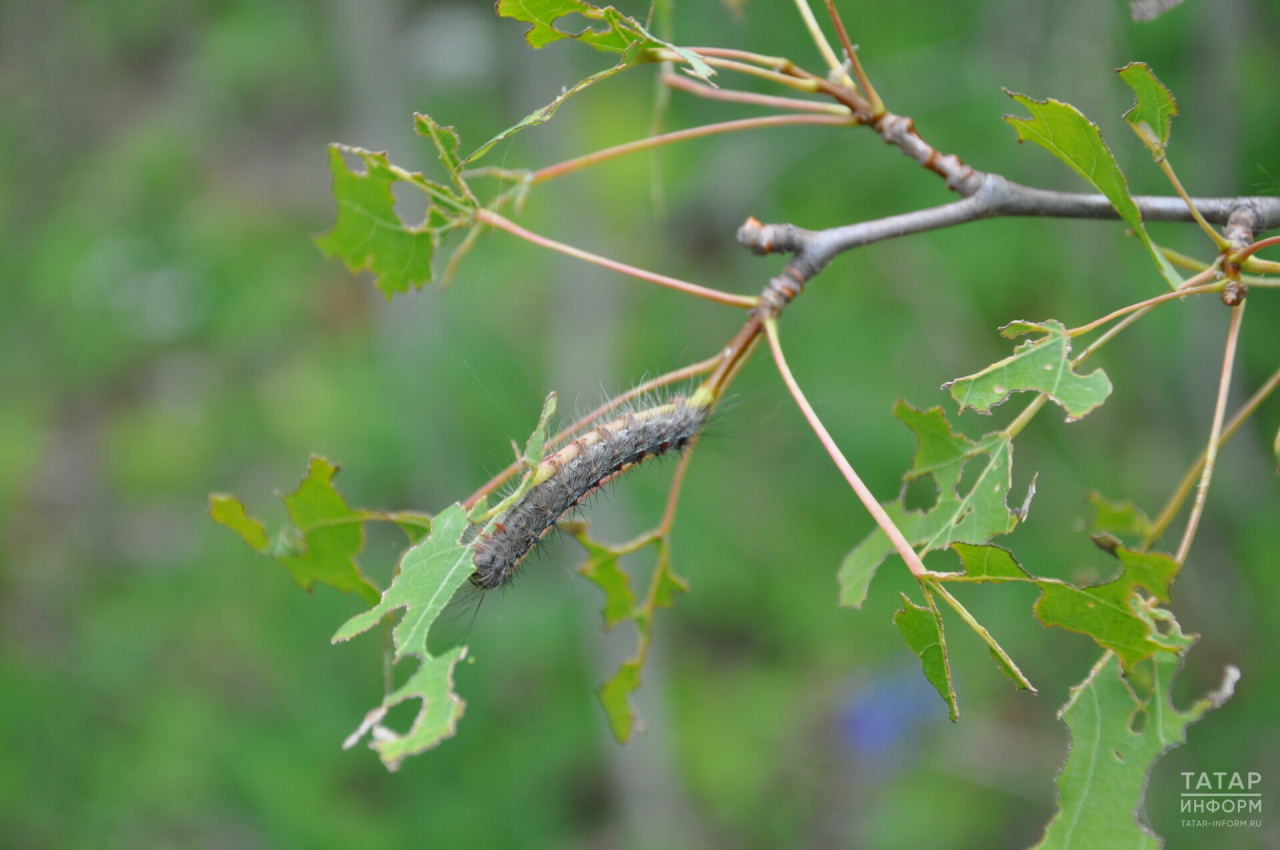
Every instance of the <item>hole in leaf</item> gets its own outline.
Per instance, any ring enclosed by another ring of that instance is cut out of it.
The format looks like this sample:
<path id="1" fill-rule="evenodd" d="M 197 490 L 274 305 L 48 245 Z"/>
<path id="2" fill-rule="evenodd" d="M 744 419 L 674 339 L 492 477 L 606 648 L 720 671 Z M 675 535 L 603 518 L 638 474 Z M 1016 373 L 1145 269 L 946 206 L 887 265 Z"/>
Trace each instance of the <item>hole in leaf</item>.
<path id="1" fill-rule="evenodd" d="M 396 214 L 404 225 L 408 227 L 417 227 L 424 222 L 429 201 L 427 195 L 419 189 L 404 183 L 397 182 L 390 185 L 395 200 L 394 207 Z"/>
<path id="2" fill-rule="evenodd" d="M 986 455 L 979 455 L 966 462 L 959 482 L 956 489 L 958 494 L 963 497 L 970 494 L 985 470 L 989 459 Z M 997 484 L 1001 483 L 993 479 L 983 484 Z"/>
<path id="3" fill-rule="evenodd" d="M 1172 623 L 1168 620 L 1164 619 L 1157 619 L 1155 622 L 1155 626 L 1158 633 L 1162 635 L 1167 636 L 1171 634 L 1173 629 Z"/>
<path id="4" fill-rule="evenodd" d="M 1148 717 L 1146 711 L 1137 711 L 1130 724 L 1130 730 L 1137 734 L 1142 734 L 1147 724 Z"/>
<path id="5" fill-rule="evenodd" d="M 1124 757 L 1118 749 L 1114 749 L 1113 754 L 1117 761 L 1124 763 L 1125 761 Z"/>
<path id="6" fill-rule="evenodd" d="M 926 475 L 908 482 L 905 487 L 903 494 L 903 502 L 905 509 L 913 511 L 929 511 L 938 501 L 938 490 L 933 477 Z"/>

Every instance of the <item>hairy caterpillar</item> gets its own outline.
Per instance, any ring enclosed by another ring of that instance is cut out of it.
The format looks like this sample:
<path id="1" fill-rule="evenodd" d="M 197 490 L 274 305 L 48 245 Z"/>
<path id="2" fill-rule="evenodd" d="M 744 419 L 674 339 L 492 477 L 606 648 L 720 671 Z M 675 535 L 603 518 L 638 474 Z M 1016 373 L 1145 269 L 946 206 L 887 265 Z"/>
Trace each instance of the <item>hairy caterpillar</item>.
<path id="1" fill-rule="evenodd" d="M 680 397 L 660 405 L 630 412 L 593 428 L 542 461 L 533 474 L 534 486 L 491 525 L 491 531 L 475 540 L 474 571 L 470 578 L 471 585 L 484 590 L 500 587 L 510 580 L 533 547 L 564 515 L 602 486 L 642 461 L 686 448 L 694 441 L 710 413 L 710 405 L 700 401 L 696 393 L 692 399 Z"/>

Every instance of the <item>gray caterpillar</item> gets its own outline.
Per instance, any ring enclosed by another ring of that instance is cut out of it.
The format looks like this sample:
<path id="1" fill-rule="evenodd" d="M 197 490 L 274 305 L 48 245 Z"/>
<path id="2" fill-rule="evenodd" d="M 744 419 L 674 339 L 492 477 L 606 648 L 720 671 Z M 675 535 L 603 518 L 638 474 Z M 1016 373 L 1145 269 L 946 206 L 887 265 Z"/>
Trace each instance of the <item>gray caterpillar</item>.
<path id="1" fill-rule="evenodd" d="M 626 414 L 589 431 L 543 461 L 534 474 L 535 485 L 492 525 L 492 530 L 475 541 L 474 572 L 470 578 L 471 585 L 484 590 L 500 587 L 510 580 L 533 547 L 566 514 L 597 489 L 644 460 L 687 448 L 695 439 L 710 413 L 710 407 L 679 398 L 663 405 Z"/>

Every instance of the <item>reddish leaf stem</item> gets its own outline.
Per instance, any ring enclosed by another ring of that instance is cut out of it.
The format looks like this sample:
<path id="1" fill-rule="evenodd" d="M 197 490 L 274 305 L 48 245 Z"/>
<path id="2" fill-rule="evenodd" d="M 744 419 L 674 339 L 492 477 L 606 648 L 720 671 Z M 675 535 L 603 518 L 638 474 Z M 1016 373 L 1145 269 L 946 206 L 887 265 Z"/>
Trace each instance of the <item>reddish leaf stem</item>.
<path id="1" fill-rule="evenodd" d="M 848 126 L 856 123 L 851 116 L 840 116 L 832 114 L 789 114 L 753 117 L 700 126 L 648 137 L 601 150 L 543 168 L 533 173 L 531 183 L 536 184 L 617 157 L 667 144 L 708 136 L 758 128 L 806 124 L 816 124 L 834 126 Z"/>
<path id="2" fill-rule="evenodd" d="M 875 497 L 862 481 L 844 456 L 800 389 L 791 372 L 781 348 L 775 319 L 767 318 L 763 323 L 772 353 L 783 381 L 820 441 L 870 514 L 904 560 L 912 574 L 918 579 L 930 575 L 917 554 Z"/>
<path id="3" fill-rule="evenodd" d="M 1069 336 L 1073 337 L 1085 334 L 1110 321 L 1131 312 L 1186 296 L 1218 291 L 1226 284 L 1221 281 L 1203 284 L 1201 280 L 1211 280 L 1217 272 L 1216 268 L 1210 268 L 1190 279 L 1178 289 L 1122 308 L 1085 325 L 1068 331 Z"/>
<path id="4" fill-rule="evenodd" d="M 1206 461 L 1207 450 L 1203 450 L 1185 473 L 1183 478 L 1154 521 L 1141 546 L 1141 550 L 1145 551 L 1150 548 L 1172 521 L 1199 477 Z M 1220 449 L 1280 384 L 1280 368 L 1236 411 L 1231 419 L 1223 428 L 1219 444 Z"/>
<path id="5" fill-rule="evenodd" d="M 850 115 L 849 110 L 842 105 L 816 101 L 767 95 L 722 88 L 713 88 L 684 76 L 665 72 L 660 79 L 663 84 L 671 88 L 679 89 L 703 98 L 782 109 L 801 110 L 834 115 Z"/>
<path id="6" fill-rule="evenodd" d="M 1179 565 L 1184 563 L 1196 533 L 1202 515 L 1214 469 L 1217 454 L 1221 441 L 1225 412 L 1241 322 L 1246 301 L 1232 308 L 1225 348 L 1219 388 L 1209 440 L 1205 452 L 1205 462 L 1187 525 L 1176 556 Z"/>
<path id="7" fill-rule="evenodd" d="M 755 308 L 757 298 L 723 292 L 645 270 L 612 260 L 539 235 L 525 229 L 493 211 L 481 208 L 475 211 L 476 219 L 499 228 L 532 243 L 632 277 L 722 304 L 747 309 Z"/>
<path id="8" fill-rule="evenodd" d="M 1280 236 L 1274 236 L 1255 242 L 1233 255 L 1231 259 L 1237 262 L 1241 262 L 1263 248 L 1280 245 Z"/>

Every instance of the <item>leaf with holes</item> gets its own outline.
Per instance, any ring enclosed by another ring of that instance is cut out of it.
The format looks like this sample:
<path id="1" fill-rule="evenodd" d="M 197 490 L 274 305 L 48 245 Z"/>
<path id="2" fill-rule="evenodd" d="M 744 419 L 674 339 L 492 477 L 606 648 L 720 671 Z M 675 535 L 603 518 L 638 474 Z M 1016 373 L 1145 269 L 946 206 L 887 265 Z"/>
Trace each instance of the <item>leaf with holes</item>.
<path id="1" fill-rule="evenodd" d="M 339 258 L 353 274 L 368 270 L 375 276 L 376 284 L 387 298 L 422 286 L 432 280 L 431 258 L 446 232 L 468 225 L 475 207 L 474 200 L 418 174 L 405 171 L 389 163 L 385 154 L 335 144 L 330 146 L 330 162 L 337 213 L 334 227 L 314 240 L 325 254 Z M 395 201 L 391 188 L 394 183 L 406 183 L 426 193 L 430 201 L 424 221 L 416 225 L 406 225 L 395 212 Z M 358 157 L 366 167 L 362 173 L 347 168 L 344 153 Z"/>
<path id="2" fill-rule="evenodd" d="M 273 558 L 286 567 L 299 586 L 309 591 L 317 581 L 343 592 L 359 596 L 371 605 L 378 600 L 379 590 L 363 573 L 356 559 L 364 544 L 363 523 L 371 521 L 395 522 L 413 543 L 429 530 L 432 519 L 427 515 L 410 511 L 380 511 L 350 508 L 332 483 L 338 467 L 319 455 L 311 457 L 306 474 L 295 491 L 281 496 L 291 520 L 269 543 L 263 524 L 248 514 L 242 502 L 228 494 L 211 494 L 210 515 L 217 522 L 238 533 L 250 547 Z"/>
<path id="3" fill-rule="evenodd" d="M 953 431 L 941 408 L 922 411 L 900 400 L 893 413 L 917 434 L 918 448 L 904 481 L 909 482 L 927 475 L 932 476 L 939 492 L 936 504 L 927 511 L 907 511 L 901 498 L 885 505 L 886 512 L 921 555 L 959 542 L 982 543 L 994 536 L 1011 532 L 1019 519 L 1007 506 L 1006 499 L 1011 484 L 1012 446 L 1008 438 L 998 433 L 988 434 L 976 442 Z M 838 572 L 841 606 L 861 608 L 878 565 L 895 550 L 885 534 L 878 527 L 846 556 Z M 966 465 L 970 461 L 982 464 L 969 490 L 962 494 L 956 491 Z"/>
<path id="4" fill-rule="evenodd" d="M 454 734 L 465 704 L 452 690 L 452 670 L 465 655 L 466 647 L 457 647 L 437 658 L 428 651 L 426 643 L 429 630 L 453 594 L 474 571 L 472 548 L 460 541 L 468 523 L 465 510 L 456 503 L 436 516 L 431 534 L 404 554 L 394 581 L 374 607 L 348 620 L 333 637 L 334 642 L 345 641 L 366 631 L 401 607 L 406 610 L 393 632 L 396 662 L 415 655 L 421 665 L 400 688 L 387 695 L 346 744 L 351 747 L 365 732 L 371 732 L 371 747 L 376 750 L 388 769 L 395 770 L 404 758 L 425 751 Z M 411 728 L 403 734 L 381 725 L 381 719 L 393 706 L 416 697 L 423 704 Z"/>
<path id="5" fill-rule="evenodd" d="M 1140 212 L 1130 195 L 1126 179 L 1102 137 L 1100 129 L 1072 105 L 1052 99 L 1040 101 L 1006 90 L 1012 98 L 1031 112 L 1031 119 L 1006 114 L 1005 121 L 1014 127 L 1020 141 L 1033 141 L 1061 160 L 1104 195 L 1147 248 L 1169 285 L 1176 289 L 1182 282 L 1181 277 L 1151 240 L 1143 225 Z"/>
<path id="6" fill-rule="evenodd" d="M 1179 654 L 1159 654 L 1144 664 L 1143 677 L 1150 684 L 1147 698 L 1141 701 L 1128 684 L 1115 655 L 1108 652 L 1096 663 L 1085 680 L 1073 689 L 1059 716 L 1071 734 L 1068 755 L 1057 778 L 1058 808 L 1035 850 L 1088 850 L 1117 847 L 1157 850 L 1162 845 L 1145 821 L 1142 805 L 1151 769 L 1164 752 L 1185 742 L 1187 727 L 1229 699 L 1240 672 L 1229 666 L 1222 686 L 1183 711 L 1176 710 L 1171 700 L 1172 684 L 1183 658 Z"/>
<path id="7" fill-rule="evenodd" d="M 602 613 L 606 631 L 627 619 L 634 621 L 638 634 L 636 653 L 621 665 L 617 671 L 596 690 L 614 738 L 620 743 L 626 744 L 638 725 L 638 719 L 629 697 L 641 686 L 643 667 L 651 641 L 654 617 L 658 608 L 673 607 L 676 593 L 688 592 L 688 582 L 671 569 L 669 545 L 666 538 L 655 535 L 636 543 L 614 546 L 597 543 L 588 536 L 586 522 L 565 523 L 564 529 L 576 538 L 588 553 L 587 559 L 579 568 L 579 572 L 606 594 Z M 656 561 L 644 599 L 637 601 L 627 573 L 621 568 L 618 559 L 649 544 L 657 549 Z"/>
<path id="8" fill-rule="evenodd" d="M 944 384 L 963 411 L 968 406 L 982 413 L 990 413 L 990 408 L 1005 401 L 1012 392 L 1031 391 L 1043 392 L 1067 411 L 1069 421 L 1076 421 L 1103 403 L 1112 391 L 1111 381 L 1101 369 L 1085 375 L 1076 374 L 1070 357 L 1071 343 L 1065 327 L 1059 322 L 1051 320 L 1043 323 L 1016 321 L 1001 328 L 1002 335 L 1011 338 L 1030 333 L 1043 334 L 1040 338 L 1026 341 L 1016 347 L 1012 355 L 974 374 Z"/>
<path id="9" fill-rule="evenodd" d="M 689 74 L 709 82 L 715 71 L 696 53 L 654 37 L 643 25 L 612 7 L 598 7 L 580 0 L 499 0 L 498 15 L 532 24 L 525 36 L 530 45 L 536 48 L 567 38 L 585 43 L 600 51 L 621 56 L 618 64 L 598 72 L 563 90 L 559 96 L 486 142 L 464 160 L 463 165 L 477 160 L 499 143 L 523 129 L 548 121 L 565 100 L 600 81 L 640 63 L 654 60 L 649 51 L 661 48 L 676 51 L 689 65 Z M 586 25 L 581 32 L 574 34 L 558 27 L 561 18 L 579 14 Z M 602 25 L 601 29 L 593 29 L 592 24 Z"/>
<path id="10" fill-rule="evenodd" d="M 1121 538 L 1129 537 L 1141 540 L 1152 530 L 1151 522 L 1147 515 L 1130 500 L 1120 501 L 1109 500 L 1097 491 L 1091 491 L 1085 496 L 1093 511 L 1089 527 L 1090 532 L 1105 534 L 1113 534 Z"/>
<path id="11" fill-rule="evenodd" d="M 1099 544 L 1120 562 L 1121 572 L 1114 578 L 1099 585 L 1080 587 L 1057 579 L 1033 577 L 1023 569 L 1008 551 L 996 546 L 957 544 L 952 547 L 960 556 L 965 572 L 939 576 L 938 581 L 999 583 L 1017 581 L 1034 583 L 1042 593 L 1032 609 L 1046 627 L 1056 626 L 1090 636 L 1103 648 L 1116 652 L 1127 669 L 1153 655 L 1184 650 L 1195 637 L 1183 634 L 1171 614 L 1154 603 L 1170 601 L 1170 586 L 1179 569 L 1177 562 L 1165 553 L 1145 553 L 1126 548 L 1113 539 L 1099 537 Z M 1144 589 L 1151 598 L 1137 592 Z"/>
<path id="12" fill-rule="evenodd" d="M 629 61 L 654 61 L 637 55 L 642 51 L 664 48 L 674 51 L 690 65 L 691 74 L 706 81 L 716 72 L 692 51 L 678 47 L 654 36 L 638 21 L 624 15 L 612 6 L 600 7 L 578 0 L 499 0 L 497 10 L 500 17 L 509 17 L 532 25 L 526 34 L 526 40 L 535 49 L 565 38 L 575 39 L 600 51 L 637 57 Z M 585 27 L 576 34 L 557 27 L 566 16 L 581 15 Z M 593 29 L 593 25 L 600 25 L 601 29 Z"/>

